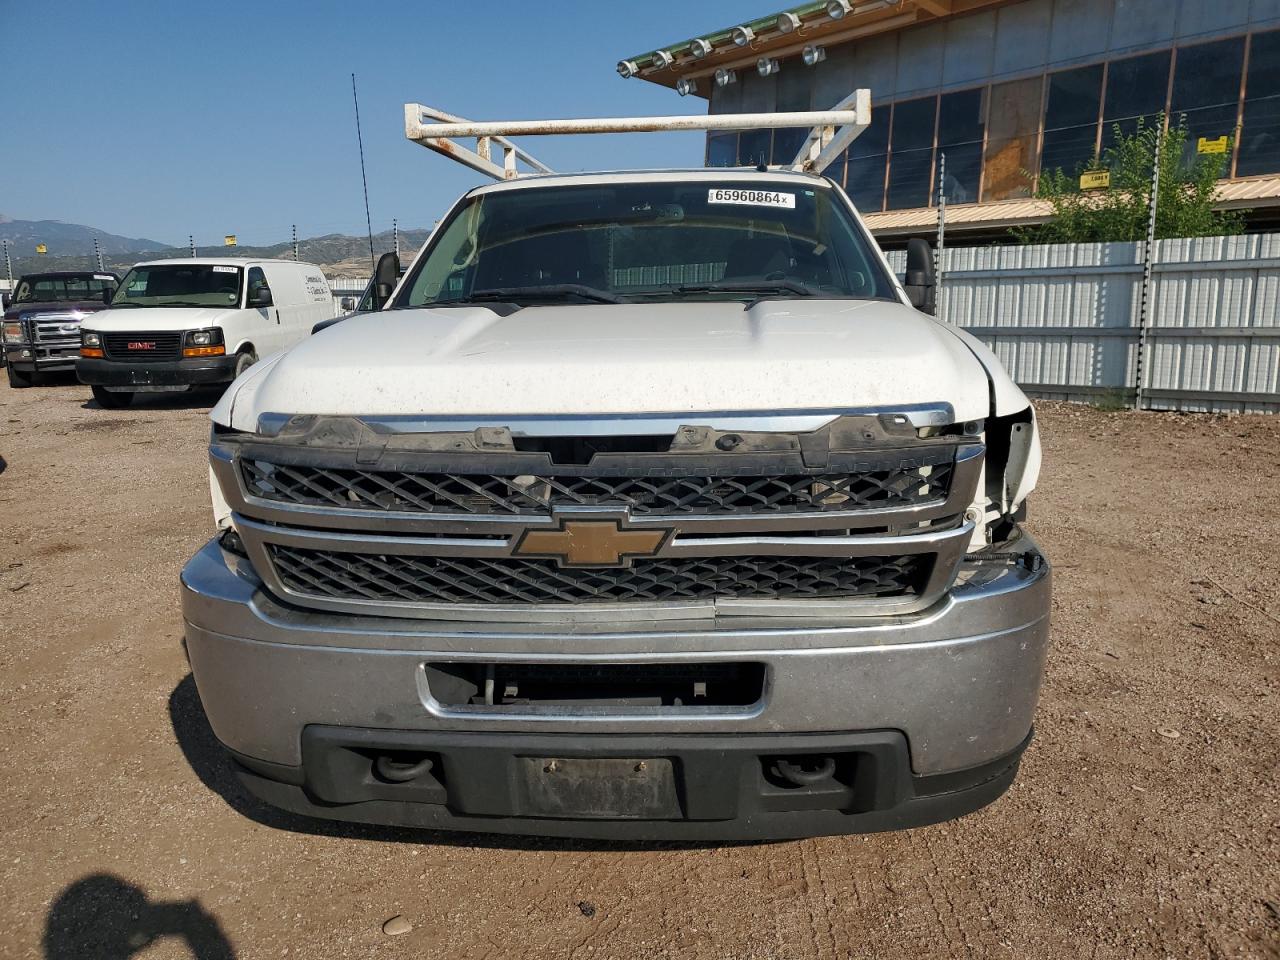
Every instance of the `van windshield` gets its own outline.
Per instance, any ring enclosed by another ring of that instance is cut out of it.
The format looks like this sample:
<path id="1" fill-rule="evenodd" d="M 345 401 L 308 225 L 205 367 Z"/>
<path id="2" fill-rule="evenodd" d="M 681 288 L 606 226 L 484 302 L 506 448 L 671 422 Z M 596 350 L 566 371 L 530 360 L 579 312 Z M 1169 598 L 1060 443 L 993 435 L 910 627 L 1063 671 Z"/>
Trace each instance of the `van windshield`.
<path id="1" fill-rule="evenodd" d="M 113 275 L 88 273 L 81 275 L 36 276 L 22 278 L 15 292 L 14 303 L 101 301 L 105 289 L 114 289 L 117 281 Z"/>
<path id="2" fill-rule="evenodd" d="M 192 264 L 137 266 L 126 275 L 111 302 L 110 307 L 145 307 L 202 306 L 235 307 L 240 303 L 242 284 L 242 268 L 234 266 Z"/>
<path id="3" fill-rule="evenodd" d="M 464 203 L 438 232 L 438 238 L 402 289 L 394 306 L 446 305 L 501 300 L 516 302 L 655 302 L 698 298 L 753 300 L 761 296 L 896 299 L 893 282 L 846 205 L 825 185 L 762 179 L 758 186 L 739 180 L 644 181 L 618 184 L 527 188 L 481 194 Z"/>

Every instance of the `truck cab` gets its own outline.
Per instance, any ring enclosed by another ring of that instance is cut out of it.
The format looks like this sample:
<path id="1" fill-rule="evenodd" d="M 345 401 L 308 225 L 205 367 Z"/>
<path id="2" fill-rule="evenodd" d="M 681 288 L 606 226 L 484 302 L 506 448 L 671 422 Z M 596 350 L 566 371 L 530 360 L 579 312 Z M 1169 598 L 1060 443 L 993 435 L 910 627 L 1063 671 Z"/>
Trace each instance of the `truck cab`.
<path id="1" fill-rule="evenodd" d="M 286 260 L 181 259 L 140 262 L 127 273 L 106 310 L 81 330 L 79 357 L 74 367 L 81 382 L 91 386 L 95 399 L 105 408 L 126 407 L 139 392 L 183 392 L 196 387 L 228 384 L 262 357 L 287 348 L 309 335 L 313 325 L 335 315 L 333 298 L 321 267 Z"/>
<path id="2" fill-rule="evenodd" d="M 41 374 L 73 370 L 79 350 L 81 324 L 87 316 L 104 308 L 120 283 L 117 275 L 103 271 L 61 271 L 25 275 L 19 279 L 11 297 L 6 298 L 2 335 L 4 358 L 10 386 L 16 388 L 30 387 Z"/>
<path id="3" fill-rule="evenodd" d="M 210 460 L 216 534 L 182 573 L 187 652 L 207 716 L 245 785 L 270 803 L 313 816 L 434 828 L 634 839 L 761 839 L 904 828 L 960 816 L 995 800 L 1012 782 L 1030 735 L 1048 640 L 1050 567 L 1022 522 L 1040 468 L 1040 449 L 1032 406 L 982 343 L 920 311 L 932 291 L 929 258 L 913 255 L 909 288 L 897 280 L 842 189 L 814 171 L 682 170 L 509 178 L 471 191 L 450 211 L 379 313 L 352 317 L 248 372 L 213 409 Z"/>

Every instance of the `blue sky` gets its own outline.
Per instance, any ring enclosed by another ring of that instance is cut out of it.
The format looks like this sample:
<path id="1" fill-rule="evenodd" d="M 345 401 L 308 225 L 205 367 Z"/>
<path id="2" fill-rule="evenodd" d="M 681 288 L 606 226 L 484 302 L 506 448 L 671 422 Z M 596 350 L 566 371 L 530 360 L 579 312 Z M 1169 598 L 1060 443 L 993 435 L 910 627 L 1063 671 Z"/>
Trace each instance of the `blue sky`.
<path id="1" fill-rule="evenodd" d="M 3 77 L 0 116 L 0 212 L 16 219 L 60 219 L 174 244 L 219 242 L 225 232 L 252 244 L 286 240 L 295 221 L 302 236 L 365 230 L 349 76 L 357 73 L 373 226 L 427 226 L 480 177 L 403 138 L 403 103 L 421 101 L 474 119 L 703 113 L 707 103 L 638 80 L 622 81 L 613 70 L 618 59 L 781 8 L 758 0 L 548 0 L 542 3 L 424 2 L 377 4 L 322 2 L 79 2 L 0 0 Z M 528 148 L 556 169 L 698 165 L 703 161 L 701 133 L 524 140 Z M 400 19 L 379 20 L 379 10 L 394 11 Z"/>

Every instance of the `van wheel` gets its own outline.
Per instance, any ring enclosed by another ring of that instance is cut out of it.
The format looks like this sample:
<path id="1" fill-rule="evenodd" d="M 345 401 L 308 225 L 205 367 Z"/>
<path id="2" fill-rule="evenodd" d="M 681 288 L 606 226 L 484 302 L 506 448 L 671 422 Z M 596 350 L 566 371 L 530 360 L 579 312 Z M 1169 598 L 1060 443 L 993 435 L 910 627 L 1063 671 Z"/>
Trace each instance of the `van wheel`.
<path id="1" fill-rule="evenodd" d="M 237 379 L 254 364 L 258 361 L 256 354 L 252 349 L 241 351 L 238 355 L 234 371 L 234 378 Z"/>
<path id="2" fill-rule="evenodd" d="M 114 392 L 97 385 L 91 387 L 93 396 L 100 406 L 106 409 L 119 409 L 129 406 L 133 400 L 134 392 Z"/>
<path id="3" fill-rule="evenodd" d="M 26 388 L 32 386 L 34 379 L 34 374 L 15 370 L 12 364 L 6 364 L 6 370 L 10 387 L 15 388 Z"/>

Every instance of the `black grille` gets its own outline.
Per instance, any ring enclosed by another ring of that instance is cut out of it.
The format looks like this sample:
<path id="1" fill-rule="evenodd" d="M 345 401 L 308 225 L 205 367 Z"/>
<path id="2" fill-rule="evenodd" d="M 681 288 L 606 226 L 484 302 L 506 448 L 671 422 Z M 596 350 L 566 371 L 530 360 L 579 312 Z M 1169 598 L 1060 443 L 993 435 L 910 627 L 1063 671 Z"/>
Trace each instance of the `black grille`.
<path id="1" fill-rule="evenodd" d="M 558 568 L 552 561 L 517 558 L 493 559 L 362 554 L 268 545 L 278 577 L 290 591 L 313 598 L 424 603 L 572 604 L 725 599 L 793 599 L 914 596 L 922 589 L 934 558 L 929 556 L 865 557 L 739 556 L 635 560 L 631 566 L 593 569 Z"/>
<path id="2" fill-rule="evenodd" d="M 302 505 L 470 515 L 543 515 L 560 506 L 626 506 L 635 515 L 734 514 L 839 511 L 921 505 L 946 499 L 953 473 L 952 449 L 924 457 L 897 458 L 855 471 L 788 475 L 695 475 L 682 472 L 680 476 L 626 475 L 517 476 L 493 474 L 396 472 L 284 465 L 248 458 L 240 460 L 248 493 L 260 498 Z"/>
<path id="3" fill-rule="evenodd" d="M 115 361 L 136 362 L 171 361 L 180 358 L 182 332 L 140 332 L 138 333 L 106 333 L 102 335 L 106 357 Z"/>

